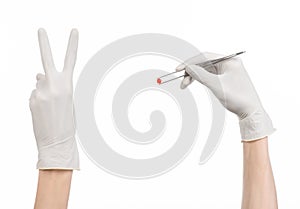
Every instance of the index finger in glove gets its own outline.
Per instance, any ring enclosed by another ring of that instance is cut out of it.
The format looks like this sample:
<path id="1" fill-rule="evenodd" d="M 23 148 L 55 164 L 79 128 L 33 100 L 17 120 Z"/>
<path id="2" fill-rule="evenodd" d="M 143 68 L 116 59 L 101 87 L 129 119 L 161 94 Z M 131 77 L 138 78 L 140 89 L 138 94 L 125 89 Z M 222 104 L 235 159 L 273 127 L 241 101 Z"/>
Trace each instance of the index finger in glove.
<path id="1" fill-rule="evenodd" d="M 185 70 L 188 65 L 192 65 L 197 64 L 204 62 L 208 60 L 204 53 L 201 53 L 197 55 L 184 61 L 184 62 L 176 67 L 176 71 L 180 71 Z"/>
<path id="2" fill-rule="evenodd" d="M 41 28 L 41 29 L 38 30 L 38 37 L 40 49 L 41 57 L 43 66 L 46 76 L 50 74 L 48 73 L 51 73 L 51 71 L 55 70 L 55 66 L 54 63 L 50 46 L 47 34 L 45 30 Z"/>

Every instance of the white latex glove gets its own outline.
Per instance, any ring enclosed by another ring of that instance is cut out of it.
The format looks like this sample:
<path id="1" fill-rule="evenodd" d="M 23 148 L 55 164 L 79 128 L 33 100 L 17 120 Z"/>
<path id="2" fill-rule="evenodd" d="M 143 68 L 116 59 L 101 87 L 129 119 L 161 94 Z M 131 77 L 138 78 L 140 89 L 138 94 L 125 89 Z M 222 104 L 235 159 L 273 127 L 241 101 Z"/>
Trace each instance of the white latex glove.
<path id="1" fill-rule="evenodd" d="M 214 59 L 222 57 L 222 56 L 210 53 L 205 53 L 184 62 L 175 69 L 178 71 L 185 70 L 190 76 L 185 77 L 181 84 L 181 88 L 185 88 L 193 82 L 193 80 L 196 80 L 208 87 L 218 99 L 224 107 L 238 116 L 242 141 L 250 141 L 259 139 L 272 134 L 275 130 L 273 127 L 272 122 L 262 105 L 253 85 L 240 59 L 236 58 L 221 62 L 211 67 L 205 69 L 194 64 L 200 63 L 206 60 Z"/>
<path id="2" fill-rule="evenodd" d="M 38 74 L 36 78 L 37 80 L 36 89 L 32 91 L 30 99 L 30 108 L 32 115 L 33 127 L 39 153 L 38 156 L 37 169 L 79 169 L 79 157 L 75 137 L 75 131 L 73 101 L 73 87 L 72 83 L 73 71 L 76 61 L 78 42 L 78 31 L 75 29 L 72 30 L 70 35 L 68 47 L 66 54 L 63 71 L 61 72 L 56 71 L 54 64 L 50 47 L 47 35 L 45 29 L 39 29 L 38 34 L 41 56 L 45 74 Z"/>

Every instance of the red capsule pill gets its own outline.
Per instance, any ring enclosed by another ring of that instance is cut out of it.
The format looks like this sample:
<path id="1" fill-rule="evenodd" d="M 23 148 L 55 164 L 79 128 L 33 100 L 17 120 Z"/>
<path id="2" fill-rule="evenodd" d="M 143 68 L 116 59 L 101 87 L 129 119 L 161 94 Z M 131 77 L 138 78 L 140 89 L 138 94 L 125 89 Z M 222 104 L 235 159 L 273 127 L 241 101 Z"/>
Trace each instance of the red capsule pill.
<path id="1" fill-rule="evenodd" d="M 160 78 L 157 78 L 157 83 L 160 84 L 162 83 L 160 82 L 162 82 Z"/>

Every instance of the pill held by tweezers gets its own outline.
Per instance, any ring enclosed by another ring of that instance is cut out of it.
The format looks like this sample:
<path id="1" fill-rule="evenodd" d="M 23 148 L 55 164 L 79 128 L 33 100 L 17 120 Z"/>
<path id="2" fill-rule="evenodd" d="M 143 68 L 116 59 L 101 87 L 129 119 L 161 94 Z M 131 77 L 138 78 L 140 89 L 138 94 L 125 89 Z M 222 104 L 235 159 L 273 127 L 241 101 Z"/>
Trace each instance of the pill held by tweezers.
<path id="1" fill-rule="evenodd" d="M 157 83 L 160 84 L 162 83 L 160 82 L 162 82 L 160 78 L 157 78 Z"/>

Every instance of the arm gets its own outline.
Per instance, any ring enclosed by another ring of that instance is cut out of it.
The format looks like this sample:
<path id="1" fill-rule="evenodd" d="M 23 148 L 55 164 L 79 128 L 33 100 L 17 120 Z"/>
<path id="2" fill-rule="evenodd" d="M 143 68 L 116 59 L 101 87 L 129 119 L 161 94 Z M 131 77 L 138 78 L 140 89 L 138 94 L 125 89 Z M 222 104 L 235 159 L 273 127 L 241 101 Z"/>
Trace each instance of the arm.
<path id="1" fill-rule="evenodd" d="M 276 191 L 275 184 L 268 151 L 268 138 L 266 137 L 256 141 L 243 143 L 244 166 L 243 185 L 243 192 L 242 209 L 262 208 L 269 209 L 278 209 L 277 202 Z"/>
<path id="2" fill-rule="evenodd" d="M 38 158 L 37 167 L 39 170 L 39 176 L 37 192 L 36 196 L 35 209 L 66 209 L 67 207 L 72 175 L 74 169 L 79 169 L 79 158 L 75 136 L 74 110 L 73 107 L 73 92 L 72 77 L 76 59 L 78 40 L 78 33 L 76 29 L 71 31 L 63 72 L 56 71 L 53 61 L 46 30 L 40 29 L 38 33 L 41 56 L 45 74 L 38 74 L 36 78 L 37 80 L 36 88 L 32 93 L 30 99 L 30 108 L 32 116 L 33 127 L 38 150 Z"/>
<path id="3" fill-rule="evenodd" d="M 242 209 L 277 209 L 277 200 L 274 180 L 269 157 L 267 136 L 273 133 L 275 129 L 273 127 L 272 122 L 262 105 L 253 85 L 240 59 L 235 58 L 217 64 L 205 69 L 194 64 L 204 62 L 206 57 L 212 59 L 220 56 L 219 55 L 208 53 L 203 55 L 197 56 L 189 60 L 177 67 L 177 71 L 185 70 L 189 76 L 185 77 L 181 84 L 181 88 L 187 88 L 195 79 L 210 89 L 226 109 L 237 115 L 239 121 L 240 129 L 244 152 L 244 162 L 243 193 Z"/>
<path id="4" fill-rule="evenodd" d="M 72 175 L 73 170 L 39 170 L 39 176 L 38 185 L 35 203 L 34 209 L 66 209 L 67 207 L 70 188 Z"/>

